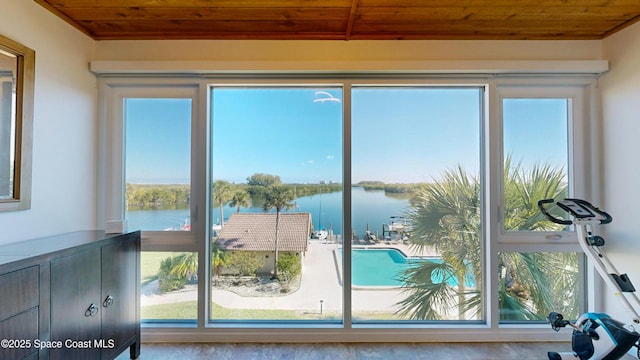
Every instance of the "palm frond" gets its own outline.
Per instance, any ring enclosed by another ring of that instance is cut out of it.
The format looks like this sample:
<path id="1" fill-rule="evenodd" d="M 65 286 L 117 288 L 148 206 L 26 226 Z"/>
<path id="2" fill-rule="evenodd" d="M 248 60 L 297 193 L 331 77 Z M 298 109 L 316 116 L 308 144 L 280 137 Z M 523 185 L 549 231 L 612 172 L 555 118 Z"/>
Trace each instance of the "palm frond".
<path id="1" fill-rule="evenodd" d="M 413 225 L 410 240 L 415 248 L 433 247 L 441 256 L 444 262 L 440 267 L 426 263 L 407 270 L 404 277 L 406 298 L 398 303 L 399 307 L 398 313 L 416 319 L 436 319 L 452 313 L 451 305 L 458 308 L 457 315 L 478 316 L 482 310 L 483 298 L 480 291 L 483 274 L 482 249 L 480 241 L 481 228 L 480 209 L 480 184 L 478 178 L 467 175 L 462 166 L 458 167 L 444 173 L 441 180 L 419 187 L 411 201 L 411 209 L 407 214 Z M 500 255 L 500 261 L 503 271 L 499 292 L 501 319 L 520 320 L 538 320 L 550 309 L 558 308 L 558 289 L 565 288 L 569 291 L 578 291 L 575 272 L 560 268 L 573 261 L 564 255 L 551 256 L 547 253 L 510 253 Z M 526 170 L 521 163 L 514 163 L 509 154 L 504 163 L 504 230 L 548 231 L 562 229 L 546 219 L 537 208 L 537 202 L 542 199 L 552 198 L 559 200 L 567 195 L 566 172 L 561 168 L 537 164 Z M 442 276 L 456 279 L 451 283 L 433 281 L 432 276 L 442 270 Z M 577 301 L 564 301 L 563 309 L 573 309 Z"/>
<path id="2" fill-rule="evenodd" d="M 464 281 L 464 278 L 460 279 L 455 275 L 455 269 L 445 262 L 431 262 L 427 261 L 418 266 L 412 267 L 405 270 L 402 276 L 402 280 L 405 285 L 403 291 L 409 295 L 406 298 L 397 303 L 399 309 L 396 313 L 402 316 L 406 316 L 412 319 L 429 320 L 440 320 L 457 307 L 457 291 L 453 285 L 460 281 Z"/>

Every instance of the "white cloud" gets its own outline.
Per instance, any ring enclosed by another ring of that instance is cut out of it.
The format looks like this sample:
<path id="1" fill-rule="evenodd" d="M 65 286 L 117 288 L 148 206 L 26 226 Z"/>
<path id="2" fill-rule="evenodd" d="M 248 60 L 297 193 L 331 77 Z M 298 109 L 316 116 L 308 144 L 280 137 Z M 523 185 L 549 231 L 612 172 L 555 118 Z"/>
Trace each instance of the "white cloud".
<path id="1" fill-rule="evenodd" d="M 323 103 L 327 101 L 341 103 L 340 99 L 335 97 L 331 94 L 329 92 L 323 91 L 318 91 L 314 93 L 317 98 L 312 101 L 315 103 Z M 320 96 L 322 97 L 317 97 Z"/>

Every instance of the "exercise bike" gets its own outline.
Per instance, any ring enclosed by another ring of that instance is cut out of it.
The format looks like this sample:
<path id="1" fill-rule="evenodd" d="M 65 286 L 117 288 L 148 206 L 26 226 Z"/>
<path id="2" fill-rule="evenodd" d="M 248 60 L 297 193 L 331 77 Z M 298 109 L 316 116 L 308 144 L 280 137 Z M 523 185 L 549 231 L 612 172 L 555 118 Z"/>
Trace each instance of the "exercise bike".
<path id="1" fill-rule="evenodd" d="M 603 313 L 588 312 L 582 315 L 573 323 L 567 320 L 560 313 L 552 312 L 547 316 L 552 328 L 556 332 L 567 326 L 573 329 L 572 340 L 572 352 L 548 352 L 548 359 L 553 360 L 576 359 L 585 360 L 590 359 L 598 360 L 621 359 L 634 345 L 637 349 L 637 355 L 640 360 L 640 316 L 634 307 L 640 309 L 640 301 L 635 293 L 635 289 L 626 274 L 620 274 L 601 250 L 605 243 L 605 238 L 593 233 L 593 225 L 610 223 L 613 219 L 609 214 L 601 210 L 584 200 L 568 198 L 557 202 L 552 199 L 546 199 L 538 202 L 539 209 L 548 219 L 555 223 L 565 225 L 574 225 L 580 246 L 608 286 L 614 288 L 625 309 L 631 315 L 631 321 L 626 324 L 616 320 Z M 571 220 L 557 218 L 550 214 L 545 205 L 554 204 L 570 215 Z"/>

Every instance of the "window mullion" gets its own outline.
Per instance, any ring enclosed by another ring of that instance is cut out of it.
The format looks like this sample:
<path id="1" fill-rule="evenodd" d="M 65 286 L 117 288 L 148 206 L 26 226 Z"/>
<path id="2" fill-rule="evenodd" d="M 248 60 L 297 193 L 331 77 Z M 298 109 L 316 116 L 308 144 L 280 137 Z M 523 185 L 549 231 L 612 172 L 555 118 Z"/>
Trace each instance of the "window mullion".
<path id="1" fill-rule="evenodd" d="M 352 119 L 351 106 L 352 99 L 351 94 L 352 89 L 350 83 L 345 83 L 343 89 L 343 240 L 343 254 L 342 258 L 343 264 L 343 284 L 342 288 L 343 294 L 343 324 L 346 329 L 352 328 L 352 286 L 352 257 L 350 256 L 352 249 L 351 237 L 352 221 L 352 199 L 351 195 L 352 173 L 352 166 L 351 161 L 352 157 L 351 150 Z"/>
<path id="2" fill-rule="evenodd" d="M 211 188 L 207 185 L 211 183 L 207 156 L 210 152 L 210 128 L 207 114 L 209 89 L 205 82 L 200 82 L 194 101 L 192 121 L 192 142 L 191 171 L 192 175 L 191 184 L 194 195 L 191 200 L 192 222 L 192 231 L 194 231 L 198 249 L 198 279 L 197 314 L 197 323 L 199 328 L 206 327 L 209 319 L 211 288 L 211 279 L 208 275 L 212 273 L 211 266 L 211 242 L 207 240 L 211 238 L 211 229 L 209 213 L 211 197 Z"/>

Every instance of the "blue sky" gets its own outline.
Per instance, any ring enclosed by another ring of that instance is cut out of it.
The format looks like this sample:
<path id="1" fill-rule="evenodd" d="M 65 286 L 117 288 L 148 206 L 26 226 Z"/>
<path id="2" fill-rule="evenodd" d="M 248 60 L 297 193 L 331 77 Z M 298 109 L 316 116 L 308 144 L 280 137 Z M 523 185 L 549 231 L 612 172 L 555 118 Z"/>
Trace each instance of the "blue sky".
<path id="1" fill-rule="evenodd" d="M 211 103 L 212 125 L 212 178 L 242 183 L 253 173 L 266 173 L 280 176 L 284 182 L 315 183 L 322 181 L 342 181 L 342 91 L 341 87 L 327 88 L 236 88 L 222 87 L 213 89 Z M 460 164 L 470 173 L 477 173 L 479 166 L 481 95 L 479 88 L 392 88 L 354 87 L 352 93 L 352 178 L 354 183 L 363 180 L 375 180 L 393 183 L 427 182 L 438 178 L 443 172 Z M 189 175 L 191 102 L 186 99 L 128 99 L 125 112 L 127 139 L 127 181 L 137 183 L 188 183 Z M 562 100 L 505 100 L 505 151 L 527 166 L 535 162 L 545 162 L 566 167 L 566 101 Z"/>
<path id="2" fill-rule="evenodd" d="M 126 172 L 127 183 L 157 183 L 180 184 L 188 183 L 190 176 L 191 99 L 127 99 L 125 106 L 125 132 Z"/>
<path id="3" fill-rule="evenodd" d="M 536 163 L 546 163 L 556 167 L 562 167 L 567 170 L 568 151 L 567 146 L 568 137 L 567 120 L 567 100 L 563 99 L 506 99 L 503 104 L 504 123 L 503 127 L 505 156 L 511 153 L 513 161 L 522 161 L 523 165 L 529 167 Z"/>
<path id="4" fill-rule="evenodd" d="M 325 89 L 310 88 L 252 89 L 243 89 L 215 88 L 212 97 L 213 131 L 213 178 L 243 183 L 247 177 L 255 173 L 266 173 L 280 176 L 284 182 L 318 183 L 320 181 L 341 181 L 342 154 L 342 103 L 337 101 L 313 102 L 328 96 L 317 91 L 323 91 L 337 99 L 342 99 L 341 88 Z"/>
<path id="5" fill-rule="evenodd" d="M 390 183 L 403 183 L 428 182 L 437 177 L 446 169 L 450 169 L 461 163 L 468 172 L 477 172 L 479 159 L 480 95 L 478 88 L 428 88 L 394 88 L 390 89 L 374 88 L 357 88 L 353 90 L 352 123 L 353 134 L 352 153 L 354 182 L 365 180 L 378 180 Z"/>

